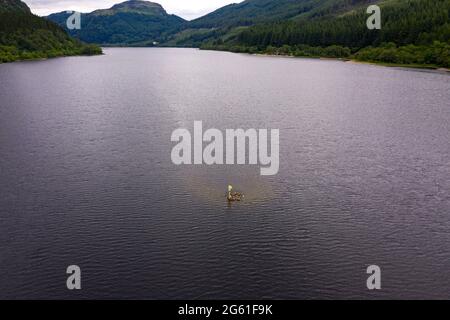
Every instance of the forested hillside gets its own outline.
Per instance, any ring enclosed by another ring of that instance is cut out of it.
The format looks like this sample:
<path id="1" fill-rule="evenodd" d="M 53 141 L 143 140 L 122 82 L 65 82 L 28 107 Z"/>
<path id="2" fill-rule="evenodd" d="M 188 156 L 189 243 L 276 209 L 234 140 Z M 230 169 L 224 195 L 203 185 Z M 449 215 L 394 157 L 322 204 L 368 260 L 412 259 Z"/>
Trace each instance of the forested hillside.
<path id="1" fill-rule="evenodd" d="M 186 21 L 177 16 L 168 14 L 161 5 L 147 1 L 132 0 L 117 4 L 109 9 L 99 10 L 89 13 L 81 14 L 81 29 L 66 30 L 73 36 L 85 42 L 106 45 L 139 46 L 152 46 L 154 42 L 160 42 L 164 34 L 177 29 Z M 49 15 L 47 18 L 65 28 L 67 19 L 71 15 L 65 12 Z"/>
<path id="2" fill-rule="evenodd" d="M 219 9 L 207 15 L 187 23 L 184 27 L 183 31 L 177 34 L 173 34 L 168 40 L 171 45 L 184 46 L 197 46 L 205 42 L 213 39 L 222 38 L 226 39 L 232 37 L 244 29 L 255 24 L 273 23 L 282 21 L 311 20 L 322 17 L 329 16 L 336 16 L 373 3 L 379 2 L 379 0 L 247 0 L 237 4 L 232 4 Z"/>
<path id="3" fill-rule="evenodd" d="M 259 25 L 249 28 L 238 35 L 237 42 L 248 45 L 271 46 L 306 44 L 313 46 L 326 46 L 336 44 L 351 47 L 363 47 L 371 45 L 378 45 L 384 42 L 394 42 L 399 45 L 412 44 L 428 44 L 435 40 L 444 41 L 450 41 L 450 27 L 449 20 L 450 0 L 397 0 L 380 4 L 382 15 L 382 30 L 369 30 L 366 26 L 366 20 L 368 16 L 365 11 L 365 7 L 354 12 L 340 17 L 309 20 L 291 21 Z"/>
<path id="4" fill-rule="evenodd" d="M 227 50 L 242 52 L 257 52 L 275 54 L 286 54 L 298 56 L 321 56 L 349 58 L 355 58 L 366 61 L 378 61 L 387 63 L 429 65 L 450 67 L 450 0 L 393 0 L 378 2 L 382 13 L 382 30 L 369 30 L 366 26 L 367 15 L 365 5 L 343 14 L 336 14 L 336 10 L 311 16 L 301 15 L 289 20 L 258 24 L 244 29 L 232 36 L 224 34 L 214 39 L 202 44 L 203 48 Z"/>
<path id="5" fill-rule="evenodd" d="M 86 45 L 76 40 L 71 38 L 57 25 L 45 19 L 33 15 L 25 4 L 18 0 L 0 0 L 0 62 L 9 62 L 19 60 L 45 58 L 69 55 L 96 54 L 101 53 L 101 49 L 94 45 Z"/>

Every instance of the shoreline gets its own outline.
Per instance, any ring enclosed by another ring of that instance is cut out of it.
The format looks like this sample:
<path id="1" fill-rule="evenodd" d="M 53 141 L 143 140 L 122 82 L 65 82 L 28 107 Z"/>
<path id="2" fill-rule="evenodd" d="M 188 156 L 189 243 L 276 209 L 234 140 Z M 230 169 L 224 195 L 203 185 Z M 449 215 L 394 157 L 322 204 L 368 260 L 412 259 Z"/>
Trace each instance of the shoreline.
<path id="1" fill-rule="evenodd" d="M 11 61 L 4 62 L 0 61 L 0 65 L 5 64 L 13 63 L 18 62 L 26 62 L 41 61 L 45 61 L 58 58 L 75 57 L 92 57 L 97 56 L 104 55 L 104 54 L 103 50 L 101 53 L 95 54 L 83 54 L 63 55 L 59 55 L 51 57 L 29 58 L 31 59 L 18 59 Z"/>
<path id="2" fill-rule="evenodd" d="M 450 69 L 448 68 L 441 67 L 432 65 L 401 64 L 391 63 L 372 61 L 367 61 L 352 59 L 336 59 L 347 63 L 364 64 L 374 65 L 388 67 L 393 68 L 397 68 L 412 69 L 426 71 L 433 71 L 441 73 L 450 73 Z M 327 59 L 334 59 L 332 58 L 324 58 Z"/>
<path id="3" fill-rule="evenodd" d="M 101 46 L 104 48 L 171 48 L 180 49 L 187 48 L 196 49 L 204 51 L 216 51 L 250 55 L 255 56 L 281 58 L 304 59 L 329 60 L 340 61 L 345 63 L 366 64 L 394 68 L 399 68 L 434 72 L 442 74 L 450 74 L 450 68 L 441 67 L 433 65 L 407 64 L 402 64 L 373 61 L 366 61 L 349 58 L 338 58 L 314 56 L 299 56 L 276 54 L 257 53 L 235 52 L 227 50 L 204 49 L 193 47 L 167 47 L 155 46 L 151 47 L 139 46 Z M 3 62 L 0 61 L 0 65 L 3 64 L 18 62 L 35 61 L 43 61 L 56 58 L 72 57 L 77 56 L 97 56 L 106 54 L 102 51 L 101 53 L 88 55 L 84 54 L 65 55 L 50 57 L 26 59 L 18 59 L 13 61 Z"/>
<path id="4" fill-rule="evenodd" d="M 247 53 L 243 52 L 239 54 L 245 54 L 257 56 L 268 57 L 293 58 L 306 59 L 329 60 L 340 61 L 345 63 L 366 64 L 386 67 L 393 68 L 397 68 L 412 69 L 426 71 L 431 71 L 445 74 L 450 72 L 450 68 L 441 67 L 433 65 L 407 64 L 400 64 L 383 62 L 373 61 L 366 61 L 349 58 L 337 58 L 329 57 L 301 56 L 283 55 L 279 55 L 259 53 Z M 231 51 L 215 50 L 210 51 L 216 51 L 229 52 L 236 53 Z"/>

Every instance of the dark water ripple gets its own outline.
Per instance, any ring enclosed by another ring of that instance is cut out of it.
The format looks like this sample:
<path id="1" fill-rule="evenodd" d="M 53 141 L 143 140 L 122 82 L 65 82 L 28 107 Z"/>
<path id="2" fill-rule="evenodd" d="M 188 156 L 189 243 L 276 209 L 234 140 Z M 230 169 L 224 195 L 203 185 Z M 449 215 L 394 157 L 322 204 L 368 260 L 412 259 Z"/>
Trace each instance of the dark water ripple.
<path id="1" fill-rule="evenodd" d="M 450 298 L 450 119 L 450 79 L 449 75 L 329 61 L 262 57 L 181 49 L 106 49 L 106 55 L 98 57 L 77 57 L 0 65 L 0 298 L 138 298 L 143 299 L 208 298 Z M 273 177 L 261 177 L 256 166 L 175 167 L 170 160 L 172 130 L 183 126 L 192 129 L 194 120 L 202 120 L 207 128 L 279 128 L 281 132 L 280 174 Z M 379 264 L 383 271 L 383 290 L 375 293 L 365 289 L 367 265 Z M 67 265 L 82 266 L 82 292 L 68 292 L 65 287 Z M 229 207 L 224 200 L 226 184 L 231 183 L 246 193 L 246 201 Z"/>

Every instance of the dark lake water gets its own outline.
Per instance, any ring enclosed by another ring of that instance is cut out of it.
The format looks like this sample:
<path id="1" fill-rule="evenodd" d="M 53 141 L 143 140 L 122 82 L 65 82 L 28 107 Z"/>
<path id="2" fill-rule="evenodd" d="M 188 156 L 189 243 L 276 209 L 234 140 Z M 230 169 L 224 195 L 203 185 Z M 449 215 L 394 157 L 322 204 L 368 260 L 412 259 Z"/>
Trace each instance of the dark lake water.
<path id="1" fill-rule="evenodd" d="M 103 57 L 75 57 L 0 65 L 0 298 L 214 299 L 219 298 L 249 299 L 270 298 L 306 299 L 357 298 L 450 298 L 450 75 L 334 61 L 266 57 L 182 49 L 122 49 L 106 49 Z M 171 131 L 184 126 L 192 130 L 194 120 L 202 120 L 205 128 L 232 129 L 237 128 L 280 129 L 280 170 L 277 176 L 260 177 L 258 166 L 175 166 L 171 161 Z M 366 268 L 374 263 L 382 268 L 382 290 L 374 292 L 366 289 Z M 75 264 L 82 268 L 82 291 L 66 290 L 66 267 Z M 224 197 L 228 182 L 246 194 L 246 201 L 229 205 Z"/>

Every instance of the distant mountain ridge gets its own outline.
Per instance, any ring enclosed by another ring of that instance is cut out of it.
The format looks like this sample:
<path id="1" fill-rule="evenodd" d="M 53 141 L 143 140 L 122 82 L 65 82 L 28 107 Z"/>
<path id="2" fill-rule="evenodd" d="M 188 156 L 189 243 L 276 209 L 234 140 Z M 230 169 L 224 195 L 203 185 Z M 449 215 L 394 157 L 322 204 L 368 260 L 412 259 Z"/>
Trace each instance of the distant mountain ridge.
<path id="1" fill-rule="evenodd" d="M 191 27 L 202 27 L 213 28 L 231 26 L 242 26 L 281 20 L 291 19 L 304 14 L 322 12 L 323 15 L 331 6 L 335 13 L 342 9 L 358 6 L 362 3 L 370 3 L 379 2 L 379 0 L 299 0 L 247 0 L 236 4 L 230 4 L 204 16 L 190 22 Z"/>
<path id="2" fill-rule="evenodd" d="M 198 46 L 210 40 L 220 38 L 227 33 L 227 38 L 235 36 L 238 33 L 248 27 L 261 24 L 285 21 L 310 20 L 323 18 L 329 16 L 336 16 L 370 4 L 382 2 L 382 0 L 247 0 L 236 4 L 231 4 L 218 9 L 204 16 L 191 21 L 185 24 L 183 29 L 177 34 L 172 34 L 167 40 L 168 45 L 181 46 Z"/>
<path id="3" fill-rule="evenodd" d="M 83 41 L 90 43 L 95 43 L 103 45 L 130 45 L 148 46 L 156 42 L 160 42 L 163 34 L 177 28 L 183 24 L 185 20 L 175 15 L 168 14 L 163 7 L 159 4 L 147 1 L 132 0 L 117 4 L 108 9 L 104 9 L 96 10 L 90 13 L 81 14 L 81 30 L 67 30 L 66 21 L 71 14 L 66 12 L 62 12 L 49 15 L 48 19 L 57 23 L 68 31 L 72 35 Z"/>
<path id="4" fill-rule="evenodd" d="M 102 15 L 115 14 L 121 12 L 134 13 L 150 15 L 163 16 L 167 15 L 167 13 L 163 7 L 159 4 L 154 2 L 144 1 L 131 0 L 124 2 L 120 3 L 113 6 L 109 9 L 100 9 L 91 13 L 93 14 Z"/>

